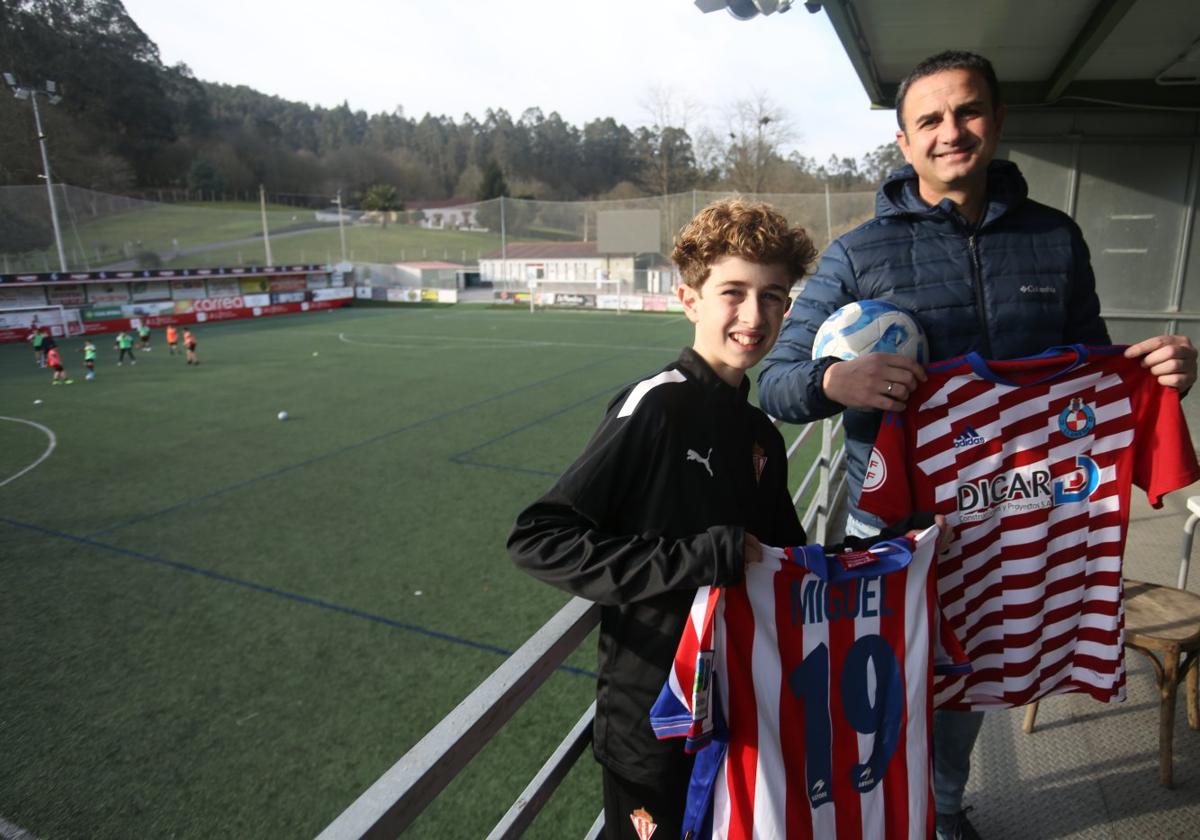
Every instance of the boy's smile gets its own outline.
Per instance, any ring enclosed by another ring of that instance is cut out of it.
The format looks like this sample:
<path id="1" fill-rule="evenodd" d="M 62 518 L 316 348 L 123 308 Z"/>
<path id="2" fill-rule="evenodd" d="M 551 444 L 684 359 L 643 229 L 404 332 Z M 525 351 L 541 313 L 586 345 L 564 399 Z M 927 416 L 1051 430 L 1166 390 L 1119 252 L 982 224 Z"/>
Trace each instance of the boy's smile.
<path id="1" fill-rule="evenodd" d="M 726 383 L 737 386 L 748 370 L 764 357 L 776 339 L 789 303 L 790 282 L 785 267 L 780 264 L 762 265 L 734 256 L 724 256 L 712 263 L 709 275 L 699 290 L 681 284 L 677 292 L 688 316 L 695 326 L 694 349 Z"/>

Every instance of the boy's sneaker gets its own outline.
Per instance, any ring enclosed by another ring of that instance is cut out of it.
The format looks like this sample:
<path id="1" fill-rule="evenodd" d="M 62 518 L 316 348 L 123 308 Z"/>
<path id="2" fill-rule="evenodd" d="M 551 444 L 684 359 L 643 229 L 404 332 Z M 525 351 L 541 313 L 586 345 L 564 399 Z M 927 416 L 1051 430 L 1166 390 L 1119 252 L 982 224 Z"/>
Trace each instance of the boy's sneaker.
<path id="1" fill-rule="evenodd" d="M 973 807 L 969 807 L 957 813 L 949 815 L 937 813 L 935 823 L 937 840 L 981 840 L 981 837 L 971 824 L 966 815 Z"/>
<path id="2" fill-rule="evenodd" d="M 118 364 L 118 366 L 122 366 L 123 364 L 123 363 L 119 361 Z"/>

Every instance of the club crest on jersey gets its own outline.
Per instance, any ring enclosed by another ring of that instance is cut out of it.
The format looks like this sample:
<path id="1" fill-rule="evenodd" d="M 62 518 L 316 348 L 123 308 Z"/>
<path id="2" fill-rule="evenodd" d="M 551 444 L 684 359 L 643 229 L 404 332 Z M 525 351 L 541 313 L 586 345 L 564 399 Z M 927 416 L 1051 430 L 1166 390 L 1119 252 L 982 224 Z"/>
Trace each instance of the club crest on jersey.
<path id="1" fill-rule="evenodd" d="M 630 817 L 636 832 L 640 840 L 649 840 L 657 828 L 657 824 L 655 823 L 651 814 L 645 808 L 640 808 L 630 813 Z"/>
<path id="2" fill-rule="evenodd" d="M 761 446 L 757 442 L 753 445 L 752 454 L 752 460 L 754 468 L 756 484 L 760 482 L 767 460 L 765 452 Z"/>
<path id="3" fill-rule="evenodd" d="M 962 433 L 953 439 L 953 447 L 960 448 L 983 444 L 985 440 L 972 426 L 968 425 L 963 428 Z"/>
<path id="4" fill-rule="evenodd" d="M 1059 414 L 1058 421 L 1059 430 L 1068 438 L 1075 439 L 1090 433 L 1094 428 L 1096 421 L 1095 414 L 1092 408 L 1084 402 L 1082 397 L 1073 397 L 1067 407 Z"/>

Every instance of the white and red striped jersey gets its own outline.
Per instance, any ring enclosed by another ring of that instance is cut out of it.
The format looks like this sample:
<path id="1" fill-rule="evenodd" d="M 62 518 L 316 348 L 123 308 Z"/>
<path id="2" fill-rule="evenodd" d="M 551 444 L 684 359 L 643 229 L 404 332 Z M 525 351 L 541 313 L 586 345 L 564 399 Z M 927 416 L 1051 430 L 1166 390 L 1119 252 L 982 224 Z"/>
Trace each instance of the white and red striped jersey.
<path id="1" fill-rule="evenodd" d="M 859 506 L 892 522 L 914 510 L 944 513 L 955 532 L 952 550 L 938 564 L 938 589 L 947 620 L 967 648 L 973 671 L 964 678 L 938 680 L 936 703 L 939 708 L 976 709 L 1018 706 L 1055 693 L 1082 691 L 1104 702 L 1124 699 L 1123 626 L 1121 562 L 1128 522 L 1131 482 L 1145 490 L 1156 508 L 1164 494 L 1194 482 L 1200 475 L 1176 390 L 1162 386 L 1134 360 L 1123 359 L 1121 347 L 1087 348 L 1055 348 L 1037 357 L 990 363 L 973 354 L 926 368 L 928 378 L 909 400 L 904 414 L 885 414 L 867 471 Z"/>
<path id="2" fill-rule="evenodd" d="M 937 528 L 929 528 L 914 540 L 904 538 L 875 545 L 869 552 L 832 557 L 816 545 L 784 550 L 765 548 L 763 562 L 748 565 L 743 582 L 724 590 L 707 586 L 698 591 L 668 679 L 650 716 L 658 738 L 687 737 L 686 749 L 697 752 L 684 827 L 696 838 L 928 838 L 933 828 L 930 752 L 933 668 L 946 631 L 937 613 L 933 567 Z M 955 653 L 951 667 L 966 668 L 958 641 L 948 637 L 944 648 Z"/>

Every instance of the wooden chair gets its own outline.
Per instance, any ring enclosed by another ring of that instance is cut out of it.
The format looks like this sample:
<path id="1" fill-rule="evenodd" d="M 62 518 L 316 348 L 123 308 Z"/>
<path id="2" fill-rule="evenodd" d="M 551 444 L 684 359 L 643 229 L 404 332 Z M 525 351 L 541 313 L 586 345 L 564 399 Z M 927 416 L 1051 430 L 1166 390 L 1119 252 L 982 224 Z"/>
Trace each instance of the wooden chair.
<path id="1" fill-rule="evenodd" d="M 1172 749 L 1176 694 L 1179 683 L 1185 679 L 1188 725 L 1193 730 L 1200 730 L 1200 596 L 1185 591 L 1195 526 L 1200 520 L 1200 495 L 1188 498 L 1187 505 L 1190 515 L 1185 525 L 1182 558 L 1176 588 L 1124 578 L 1125 646 L 1148 657 L 1154 669 L 1160 696 L 1159 719 L 1159 782 L 1168 789 L 1173 783 Z M 1033 732 L 1038 706 L 1036 701 L 1026 706 L 1023 728 L 1026 733 Z"/>

